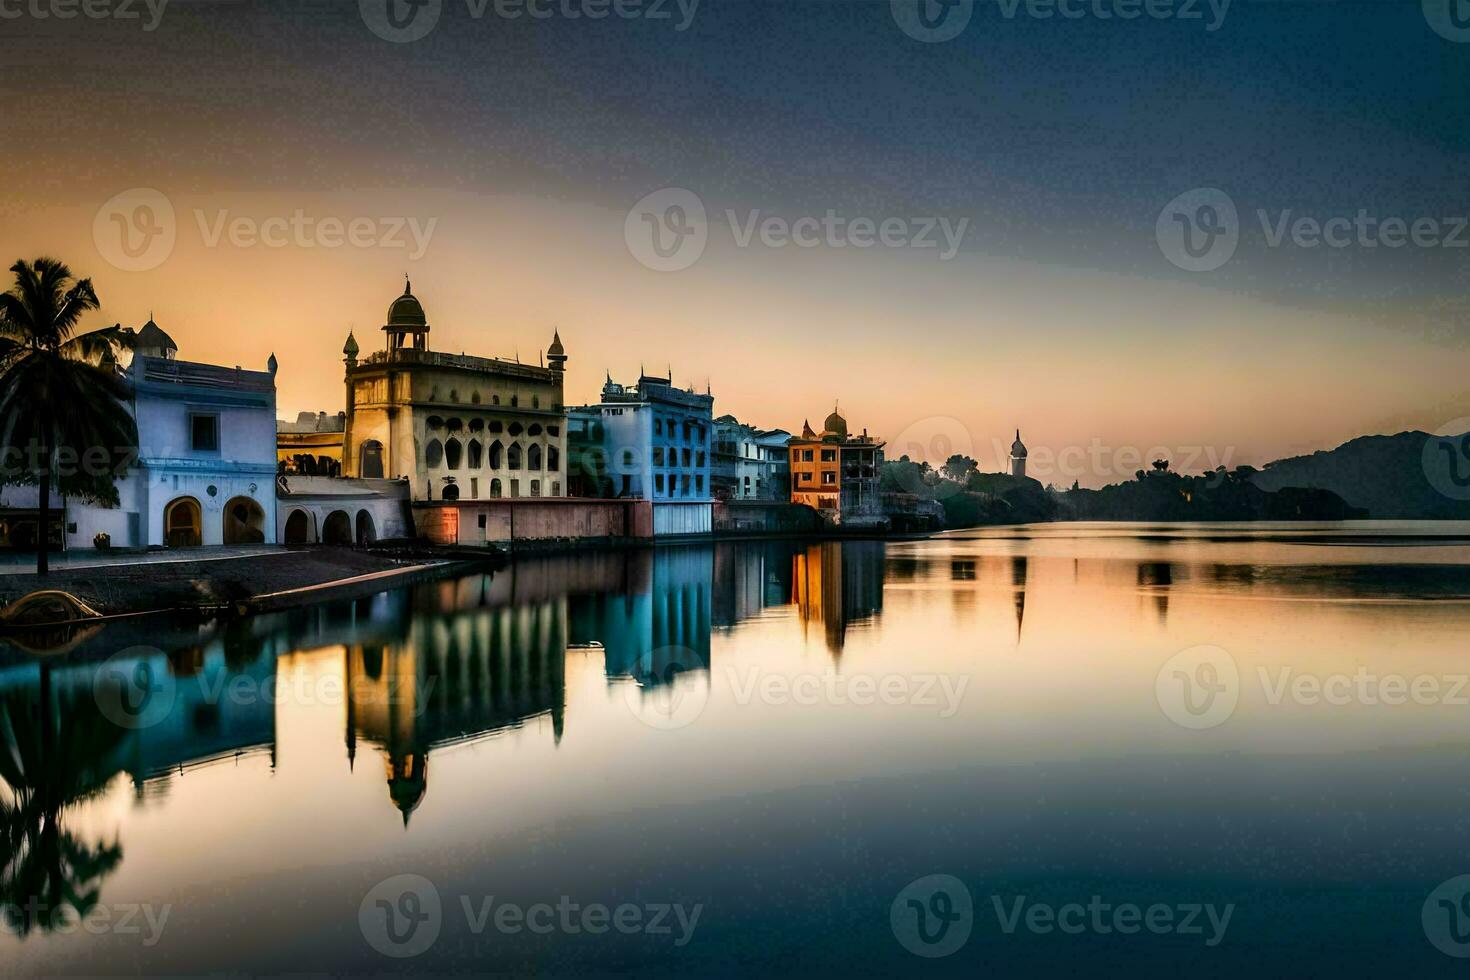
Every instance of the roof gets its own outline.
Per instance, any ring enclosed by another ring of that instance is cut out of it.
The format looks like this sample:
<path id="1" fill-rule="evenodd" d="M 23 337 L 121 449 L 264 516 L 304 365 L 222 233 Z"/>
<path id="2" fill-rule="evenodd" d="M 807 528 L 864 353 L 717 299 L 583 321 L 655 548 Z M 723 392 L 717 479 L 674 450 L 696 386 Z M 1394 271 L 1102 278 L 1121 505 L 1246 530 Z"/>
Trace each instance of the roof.
<path id="1" fill-rule="evenodd" d="M 169 335 L 158 326 L 152 318 L 137 332 L 135 343 L 136 348 L 149 349 L 161 349 L 178 351 L 177 345 Z"/>

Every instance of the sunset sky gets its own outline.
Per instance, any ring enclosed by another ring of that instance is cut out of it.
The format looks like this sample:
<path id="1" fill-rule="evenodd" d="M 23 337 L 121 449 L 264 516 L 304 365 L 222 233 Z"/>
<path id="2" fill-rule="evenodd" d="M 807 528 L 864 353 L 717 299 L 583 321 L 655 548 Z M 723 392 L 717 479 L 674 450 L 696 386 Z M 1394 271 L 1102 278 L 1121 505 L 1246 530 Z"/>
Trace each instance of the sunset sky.
<path id="1" fill-rule="evenodd" d="M 53 253 L 93 279 L 104 306 L 91 325 L 159 321 L 189 359 L 258 367 L 277 354 L 279 414 L 342 409 L 341 346 L 350 327 L 366 351 L 380 347 L 385 311 L 408 273 L 429 317 L 433 349 L 535 360 L 558 328 L 568 349 L 568 403 L 594 401 L 605 372 L 632 381 L 640 365 L 715 392 L 717 409 L 764 427 L 818 425 L 838 399 L 851 425 L 890 439 L 890 455 L 953 446 L 991 467 L 1017 427 L 1032 448 L 1127 447 L 1234 464 L 1329 447 L 1361 433 L 1435 427 L 1470 414 L 1467 301 L 1470 46 L 1437 33 L 1419 4 L 1233 2 L 1220 22 L 1203 2 L 1204 19 L 1036 18 L 993 0 L 980 0 L 959 37 L 927 44 L 904 32 L 887 0 L 715 0 L 662 6 L 670 17 L 508 18 L 448 0 L 426 37 L 394 44 L 370 30 L 374 2 L 239 3 L 174 0 L 152 19 L 38 17 L 50 0 L 0 2 L 1 251 L 8 260 Z M 1219 188 L 1238 211 L 1238 248 L 1218 269 L 1190 272 L 1170 262 L 1155 230 L 1166 204 L 1194 188 Z M 660 272 L 639 261 L 629 209 L 664 187 L 691 190 L 708 214 L 704 252 L 686 268 Z M 741 237 L 752 222 L 827 216 L 965 229 L 958 253 L 888 243 L 859 248 L 840 238 L 809 247 Z M 1282 221 L 1354 218 L 1416 222 L 1436 244 L 1272 242 Z M 130 270 L 108 210 L 133 214 L 144 187 L 168 202 L 172 248 Z M 322 218 L 372 229 L 360 244 L 331 245 Z M 1132 474 L 1091 466 L 1074 476 L 1093 487 Z M 254 240 L 299 213 L 301 230 Z M 586 9 L 589 0 L 558 0 L 551 10 Z"/>

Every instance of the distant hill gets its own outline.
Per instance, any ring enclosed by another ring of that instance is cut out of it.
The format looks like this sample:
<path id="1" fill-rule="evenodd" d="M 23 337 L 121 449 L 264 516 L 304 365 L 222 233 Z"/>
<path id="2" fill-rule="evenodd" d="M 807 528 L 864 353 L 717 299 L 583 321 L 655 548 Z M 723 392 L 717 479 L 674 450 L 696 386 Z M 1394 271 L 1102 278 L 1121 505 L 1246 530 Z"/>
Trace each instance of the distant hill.
<path id="1" fill-rule="evenodd" d="M 1455 499 L 1460 495 L 1470 497 L 1470 487 L 1458 488 L 1456 480 L 1470 480 L 1470 459 L 1454 459 L 1467 448 L 1459 437 L 1449 440 L 1420 431 L 1359 437 L 1331 450 L 1273 461 L 1251 477 L 1260 489 L 1275 491 L 1290 487 L 1322 489 L 1335 493 L 1352 506 L 1365 509 L 1373 519 L 1470 519 L 1470 500 Z M 1435 444 L 1426 451 L 1426 442 L 1433 439 Z M 1435 483 L 1448 488 L 1443 493 Z"/>
<path id="2" fill-rule="evenodd" d="M 1167 471 L 1143 472 L 1137 479 L 1095 490 L 1075 489 L 1059 494 L 1061 519 L 1125 521 L 1336 521 L 1366 517 L 1366 511 L 1353 507 L 1331 490 L 1288 486 L 1271 492 L 1251 482 L 1251 470 L 1221 470 L 1199 476 L 1185 476 Z"/>

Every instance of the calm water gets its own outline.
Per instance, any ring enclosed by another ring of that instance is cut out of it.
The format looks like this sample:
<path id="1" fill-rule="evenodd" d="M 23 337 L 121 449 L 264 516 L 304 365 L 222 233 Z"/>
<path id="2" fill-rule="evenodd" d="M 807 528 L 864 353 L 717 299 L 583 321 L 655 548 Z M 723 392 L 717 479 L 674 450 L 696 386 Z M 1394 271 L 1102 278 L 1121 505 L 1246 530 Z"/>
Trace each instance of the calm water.
<path id="1" fill-rule="evenodd" d="M 9 645 L 0 654 L 0 776 L 8 782 L 0 969 L 15 974 L 379 973 L 711 974 L 1084 973 L 1088 975 L 1449 974 L 1470 950 L 1470 886 L 1448 880 L 1470 872 L 1470 525 L 1365 523 L 1327 526 L 1056 525 L 956 533 L 918 542 L 744 543 L 522 562 L 506 571 L 201 629 L 135 621 L 76 638 L 42 661 Z"/>

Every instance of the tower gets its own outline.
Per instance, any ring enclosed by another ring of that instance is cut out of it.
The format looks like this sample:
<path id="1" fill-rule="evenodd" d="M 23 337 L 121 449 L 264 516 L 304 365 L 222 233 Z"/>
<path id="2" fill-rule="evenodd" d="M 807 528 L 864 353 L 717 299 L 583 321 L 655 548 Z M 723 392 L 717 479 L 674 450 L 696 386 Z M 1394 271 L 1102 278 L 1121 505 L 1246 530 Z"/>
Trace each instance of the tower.
<path id="1" fill-rule="evenodd" d="M 561 374 L 565 369 L 565 364 L 568 359 L 559 336 L 559 331 L 554 331 L 553 341 L 547 351 L 547 359 L 550 369 Z"/>
<path id="2" fill-rule="evenodd" d="M 412 350 L 427 351 L 427 334 L 430 330 L 421 304 L 411 291 L 411 284 L 406 277 L 404 293 L 393 301 L 388 312 L 387 322 L 383 328 L 387 336 L 388 351 L 396 351 L 409 346 Z"/>
<path id="3" fill-rule="evenodd" d="M 1017 428 L 1015 440 L 1010 448 L 1010 463 L 1011 473 L 1013 477 L 1024 479 L 1026 475 L 1026 468 L 1027 450 L 1021 439 Z"/>

